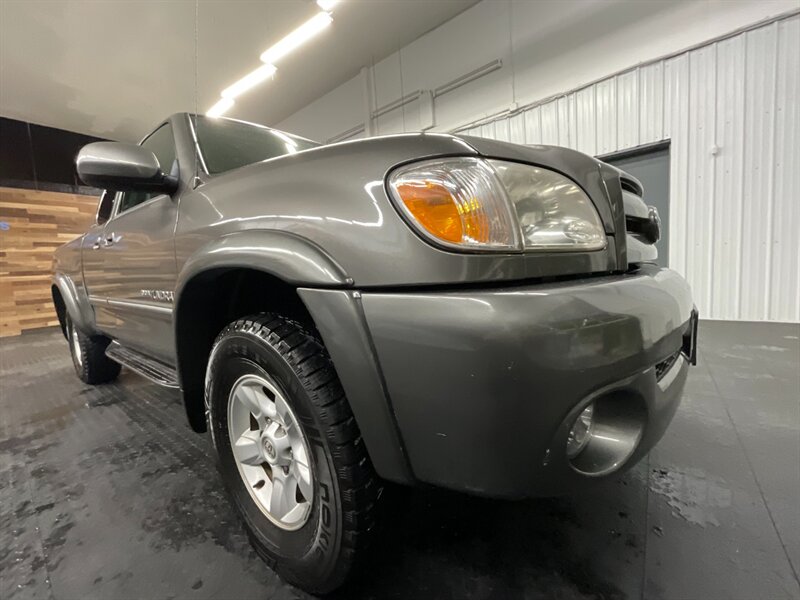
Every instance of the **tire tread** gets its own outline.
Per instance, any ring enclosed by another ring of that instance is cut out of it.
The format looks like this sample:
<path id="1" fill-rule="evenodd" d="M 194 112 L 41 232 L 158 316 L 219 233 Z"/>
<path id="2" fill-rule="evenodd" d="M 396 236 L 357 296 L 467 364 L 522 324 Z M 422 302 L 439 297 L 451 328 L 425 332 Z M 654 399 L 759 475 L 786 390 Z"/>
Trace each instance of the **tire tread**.
<path id="1" fill-rule="evenodd" d="M 105 352 L 111 340 L 105 336 L 97 335 L 86 335 L 76 329 L 80 350 L 82 354 L 80 365 L 73 355 L 73 361 L 78 377 L 85 383 L 92 385 L 107 383 L 116 379 L 121 371 L 121 365 L 106 356 Z M 68 316 L 67 320 L 68 342 L 70 346 L 70 354 L 74 352 L 72 345 L 72 323 Z"/>
<path id="2" fill-rule="evenodd" d="M 301 381 L 313 404 L 332 457 L 342 505 L 342 543 L 339 560 L 328 581 L 318 586 L 317 593 L 326 593 L 341 585 L 353 569 L 363 558 L 377 523 L 379 500 L 382 494 L 382 485 L 373 468 L 360 432 L 330 357 L 318 334 L 309 330 L 301 323 L 276 313 L 263 313 L 238 319 L 224 328 L 217 337 L 215 345 L 228 336 L 244 332 L 257 337 L 274 348 L 292 368 Z M 253 544 L 259 555 L 288 580 L 308 590 L 308 583 L 298 575 L 281 569 L 272 556 L 257 544 Z M 209 377 L 206 394 L 210 387 Z"/>

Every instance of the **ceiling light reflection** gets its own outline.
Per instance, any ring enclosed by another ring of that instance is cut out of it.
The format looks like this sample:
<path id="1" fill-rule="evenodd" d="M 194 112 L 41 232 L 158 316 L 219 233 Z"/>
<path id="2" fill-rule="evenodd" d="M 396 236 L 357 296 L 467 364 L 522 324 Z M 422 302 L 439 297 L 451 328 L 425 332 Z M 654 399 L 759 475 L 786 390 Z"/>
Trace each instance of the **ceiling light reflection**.
<path id="1" fill-rule="evenodd" d="M 222 98 L 206 112 L 206 116 L 211 117 L 218 117 L 220 116 L 232 108 L 234 104 L 234 100 L 231 98 Z"/>
<path id="2" fill-rule="evenodd" d="M 283 38 L 259 56 L 261 61 L 265 63 L 274 64 L 282 58 L 311 38 L 323 30 L 332 23 L 332 16 L 326 12 L 320 12 Z"/>
<path id="3" fill-rule="evenodd" d="M 242 78 L 221 92 L 222 97 L 231 99 L 235 98 L 269 78 L 273 76 L 277 69 L 273 64 L 264 64 Z"/>

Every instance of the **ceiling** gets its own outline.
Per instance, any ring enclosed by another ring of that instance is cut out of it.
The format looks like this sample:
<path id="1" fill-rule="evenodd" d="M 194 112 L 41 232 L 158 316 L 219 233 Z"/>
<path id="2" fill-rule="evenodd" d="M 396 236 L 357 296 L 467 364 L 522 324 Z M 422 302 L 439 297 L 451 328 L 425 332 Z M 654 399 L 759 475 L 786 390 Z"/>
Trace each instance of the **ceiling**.
<path id="1" fill-rule="evenodd" d="M 165 116 L 178 111 L 205 111 L 217 101 L 221 90 L 258 66 L 261 52 L 319 11 L 313 0 L 161 0 L 0 0 L 0 116 L 8 117 L 123 141 L 137 141 Z M 473 5 L 477 0 L 344 0 L 333 9 L 334 24 L 281 62 L 273 81 L 267 81 L 241 98 L 227 116 L 269 124 L 275 124 L 358 73 L 362 66 L 374 63 Z"/>

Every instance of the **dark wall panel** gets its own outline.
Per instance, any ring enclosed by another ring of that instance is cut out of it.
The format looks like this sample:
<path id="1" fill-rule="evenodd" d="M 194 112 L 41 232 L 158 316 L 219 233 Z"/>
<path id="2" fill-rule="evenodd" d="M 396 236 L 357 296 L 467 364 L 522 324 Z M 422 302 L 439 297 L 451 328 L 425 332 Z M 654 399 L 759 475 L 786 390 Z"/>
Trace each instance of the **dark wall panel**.
<path id="1" fill-rule="evenodd" d="M 0 117 L 0 186 L 56 191 L 71 193 L 99 193 L 99 191 L 83 186 L 75 170 L 75 157 L 82 146 L 101 139 L 77 133 Z"/>
<path id="2" fill-rule="evenodd" d="M 4 118 L 0 118 L 0 179 L 11 181 L 35 181 L 35 176 L 33 158 L 29 135 L 29 125 L 24 122 Z"/>

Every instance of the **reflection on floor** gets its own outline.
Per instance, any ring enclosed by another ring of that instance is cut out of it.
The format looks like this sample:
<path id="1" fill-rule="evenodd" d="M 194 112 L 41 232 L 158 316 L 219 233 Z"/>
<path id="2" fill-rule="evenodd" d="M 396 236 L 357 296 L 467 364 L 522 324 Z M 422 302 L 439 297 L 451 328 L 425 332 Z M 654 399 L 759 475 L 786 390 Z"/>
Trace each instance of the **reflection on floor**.
<path id="1" fill-rule="evenodd" d="M 482 500 L 431 490 L 390 490 L 387 520 L 369 568 L 340 595 L 344 598 L 799 598 L 800 544 L 800 327 L 793 325 L 702 322 L 699 366 L 691 371 L 685 400 L 663 442 L 631 472 L 603 483 L 581 496 L 510 503 Z M 75 378 L 64 340 L 55 332 L 42 332 L 0 341 L 0 598 L 302 598 L 306 595 L 284 584 L 255 557 L 223 494 L 204 438 L 189 431 L 178 396 L 125 371 L 117 383 L 93 388 Z"/>

